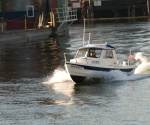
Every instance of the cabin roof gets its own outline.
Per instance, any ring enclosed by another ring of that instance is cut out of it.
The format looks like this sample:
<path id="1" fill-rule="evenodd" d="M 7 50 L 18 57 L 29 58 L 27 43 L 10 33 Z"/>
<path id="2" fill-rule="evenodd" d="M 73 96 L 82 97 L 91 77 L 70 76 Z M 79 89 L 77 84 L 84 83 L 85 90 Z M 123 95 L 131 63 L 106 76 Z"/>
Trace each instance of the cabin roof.
<path id="1" fill-rule="evenodd" d="M 108 49 L 114 49 L 116 48 L 108 44 L 88 44 L 90 45 L 85 45 L 85 46 L 78 48 L 81 49 L 91 49 L 89 48 L 94 49 L 102 49 L 100 50 Z"/>

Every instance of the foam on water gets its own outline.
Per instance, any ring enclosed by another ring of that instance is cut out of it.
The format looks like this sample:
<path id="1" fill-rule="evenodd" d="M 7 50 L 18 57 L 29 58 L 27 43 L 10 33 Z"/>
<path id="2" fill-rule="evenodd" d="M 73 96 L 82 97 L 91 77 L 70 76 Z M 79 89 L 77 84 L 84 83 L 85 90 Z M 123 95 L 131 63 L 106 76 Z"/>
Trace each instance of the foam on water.
<path id="1" fill-rule="evenodd" d="M 63 82 L 72 81 L 70 76 L 64 69 L 58 68 L 59 69 L 55 69 L 55 70 L 51 76 L 48 76 L 48 77 L 45 82 L 46 83 L 50 84 L 54 83 L 58 83 Z"/>
<path id="2" fill-rule="evenodd" d="M 137 52 L 139 53 L 135 54 L 135 58 L 136 60 L 140 60 L 141 62 L 142 63 L 138 65 L 134 72 L 134 74 L 150 74 L 150 62 L 148 57 L 144 56 L 142 52 Z"/>
<path id="3" fill-rule="evenodd" d="M 74 91 L 74 82 L 72 81 L 70 75 L 63 69 L 59 68 L 55 70 L 52 75 L 47 77 L 47 78 L 43 84 L 46 85 L 54 90 L 55 92 L 60 93 L 68 97 L 70 97 Z M 67 101 L 67 104 L 66 101 L 64 102 L 61 101 L 57 103 L 65 104 L 65 105 L 72 104 L 72 103 L 71 99 L 70 101 Z"/>
<path id="4" fill-rule="evenodd" d="M 86 80 L 89 81 L 87 80 L 92 80 L 93 78 L 97 78 L 101 81 L 104 82 L 119 81 L 132 81 L 142 79 L 149 77 L 150 77 L 150 74 L 136 74 L 128 75 L 125 73 L 121 71 L 116 70 L 112 70 L 114 71 L 107 72 L 93 73 L 88 75 Z"/>
<path id="5" fill-rule="evenodd" d="M 124 78 L 120 80 L 128 80 L 127 79 L 128 77 L 126 73 L 120 71 L 114 70 L 115 71 L 105 72 L 96 72 L 92 73 L 87 76 L 86 80 L 91 80 L 93 78 L 97 78 L 101 80 L 102 81 L 106 81 L 106 82 L 115 80 L 119 80 L 121 79 L 119 78 Z"/>

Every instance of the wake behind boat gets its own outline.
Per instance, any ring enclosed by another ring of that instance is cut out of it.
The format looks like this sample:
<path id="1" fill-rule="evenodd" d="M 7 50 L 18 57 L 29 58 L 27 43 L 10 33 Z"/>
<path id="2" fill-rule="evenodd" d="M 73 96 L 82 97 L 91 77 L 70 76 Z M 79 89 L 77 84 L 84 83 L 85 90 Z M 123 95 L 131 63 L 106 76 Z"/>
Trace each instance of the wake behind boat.
<path id="1" fill-rule="evenodd" d="M 104 44 L 90 44 L 83 46 L 78 49 L 76 54 L 74 58 L 68 61 L 66 55 L 68 54 L 64 53 L 65 63 L 65 65 L 64 65 L 67 72 L 75 83 L 79 83 L 85 80 L 87 76 L 88 76 L 91 74 L 99 74 L 102 72 L 109 72 L 113 70 L 118 70 L 124 72 L 128 73 L 126 74 L 131 74 L 131 73 L 135 68 L 135 66 L 131 65 L 130 66 L 130 61 L 126 61 L 120 62 L 117 60 L 117 56 L 116 54 L 115 47 L 112 46 L 106 43 Z M 98 77 L 96 75 L 92 77 L 94 78 Z"/>

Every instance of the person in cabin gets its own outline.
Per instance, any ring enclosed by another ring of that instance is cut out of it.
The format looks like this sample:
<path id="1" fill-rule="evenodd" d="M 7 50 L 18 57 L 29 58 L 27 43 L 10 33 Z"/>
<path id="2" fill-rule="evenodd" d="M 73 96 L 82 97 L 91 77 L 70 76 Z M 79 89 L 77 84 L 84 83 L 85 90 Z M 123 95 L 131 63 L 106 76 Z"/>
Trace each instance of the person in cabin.
<path id="1" fill-rule="evenodd" d="M 90 52 L 90 57 L 98 58 L 96 56 L 96 55 L 95 51 L 91 51 L 93 52 Z"/>

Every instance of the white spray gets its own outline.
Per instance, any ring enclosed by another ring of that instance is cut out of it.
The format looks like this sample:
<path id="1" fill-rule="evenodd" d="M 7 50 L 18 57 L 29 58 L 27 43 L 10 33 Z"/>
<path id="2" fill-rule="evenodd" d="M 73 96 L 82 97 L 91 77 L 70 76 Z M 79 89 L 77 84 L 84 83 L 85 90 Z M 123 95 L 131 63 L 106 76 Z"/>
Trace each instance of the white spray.
<path id="1" fill-rule="evenodd" d="M 141 62 L 140 66 L 139 64 L 138 67 L 135 69 L 134 74 L 150 74 L 150 62 L 148 57 L 144 56 L 142 52 L 137 52 L 139 53 L 135 54 L 135 58 L 136 60 L 140 60 Z"/>
<path id="2" fill-rule="evenodd" d="M 57 83 L 69 81 L 72 81 L 71 78 L 67 72 L 63 69 L 57 68 L 59 69 L 56 69 L 50 77 L 47 77 L 49 78 L 45 81 L 50 84 L 53 83 Z"/>
<path id="3" fill-rule="evenodd" d="M 71 78 L 67 72 L 63 69 L 59 68 L 55 69 L 55 70 L 52 75 L 47 77 L 47 79 L 41 84 L 43 84 L 49 87 L 55 91 L 55 92 L 65 95 L 65 96 L 70 97 L 72 95 L 74 91 L 74 83 L 71 79 Z M 70 99 L 69 97 L 69 99 L 69 101 L 65 101 L 65 105 L 66 103 L 69 104 L 73 102 L 70 100 Z M 64 102 L 58 102 L 62 104 Z M 64 96 L 64 98 L 68 100 L 68 98 L 65 98 Z"/>

